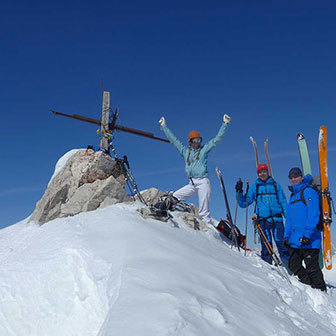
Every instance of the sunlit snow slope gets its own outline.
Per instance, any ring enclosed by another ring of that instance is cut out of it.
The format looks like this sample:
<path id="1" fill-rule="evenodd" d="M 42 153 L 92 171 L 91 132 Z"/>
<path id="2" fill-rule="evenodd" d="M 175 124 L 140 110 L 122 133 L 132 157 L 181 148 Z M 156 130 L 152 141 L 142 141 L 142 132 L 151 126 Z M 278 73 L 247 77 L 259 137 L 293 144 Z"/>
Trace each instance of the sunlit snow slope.
<path id="1" fill-rule="evenodd" d="M 334 271 L 325 271 L 328 286 L 328 294 L 309 288 L 291 277 L 292 285 L 278 275 L 275 269 L 262 261 L 256 254 L 251 253 L 246 257 L 221 240 L 215 231 L 202 232 L 192 230 L 181 223 L 163 222 L 142 218 L 136 210 L 141 204 L 129 205 L 115 205 L 105 209 L 80 214 L 70 218 L 57 219 L 41 226 L 24 221 L 0 231 L 0 335 L 45 336 L 90 335 L 109 336 L 212 335 L 336 335 L 336 298 L 335 294 L 336 276 Z"/>

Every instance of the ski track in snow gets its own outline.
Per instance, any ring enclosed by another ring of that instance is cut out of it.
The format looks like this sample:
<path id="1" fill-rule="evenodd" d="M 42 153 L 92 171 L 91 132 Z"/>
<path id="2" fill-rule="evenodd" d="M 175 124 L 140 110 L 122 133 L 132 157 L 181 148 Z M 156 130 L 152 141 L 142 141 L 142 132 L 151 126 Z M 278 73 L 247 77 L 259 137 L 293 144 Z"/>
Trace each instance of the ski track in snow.
<path id="1" fill-rule="evenodd" d="M 328 286 L 328 295 L 302 284 L 293 277 L 290 284 L 280 276 L 275 268 L 265 263 L 253 252 L 244 257 L 244 251 L 238 252 L 220 239 L 218 231 L 210 230 L 206 233 L 189 229 L 176 217 L 179 227 L 170 222 L 166 223 L 142 218 L 136 210 L 140 203 L 129 205 L 121 204 L 71 217 L 54 220 L 41 226 L 23 221 L 0 231 L 0 335 L 33 336 L 75 335 L 88 336 L 132 335 L 143 336 L 180 335 L 184 336 L 251 335 L 334 335 L 336 328 L 336 300 L 335 293 L 336 271 L 324 271 Z"/>

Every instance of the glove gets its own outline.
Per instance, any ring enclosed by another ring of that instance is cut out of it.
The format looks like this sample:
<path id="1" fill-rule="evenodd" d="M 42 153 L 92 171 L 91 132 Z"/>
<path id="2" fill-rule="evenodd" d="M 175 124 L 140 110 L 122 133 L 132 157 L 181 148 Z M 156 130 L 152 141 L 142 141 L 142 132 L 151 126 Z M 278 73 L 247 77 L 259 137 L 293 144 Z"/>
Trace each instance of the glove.
<path id="1" fill-rule="evenodd" d="M 298 240 L 301 242 L 302 247 L 307 245 L 311 244 L 311 243 L 310 239 L 303 236 L 303 237 Z"/>
<path id="2" fill-rule="evenodd" d="M 224 114 L 223 118 L 223 122 L 226 124 L 229 124 L 231 120 L 231 117 L 229 115 L 225 114 Z"/>
<path id="3" fill-rule="evenodd" d="M 237 193 L 243 193 L 243 183 L 240 178 L 239 178 L 235 186 L 235 189 Z"/>
<path id="4" fill-rule="evenodd" d="M 166 121 L 164 117 L 162 116 L 159 121 L 160 126 L 162 127 L 166 125 Z"/>
<path id="5" fill-rule="evenodd" d="M 285 238 L 283 242 L 284 247 L 289 248 L 290 247 L 289 243 L 289 239 L 287 238 Z"/>

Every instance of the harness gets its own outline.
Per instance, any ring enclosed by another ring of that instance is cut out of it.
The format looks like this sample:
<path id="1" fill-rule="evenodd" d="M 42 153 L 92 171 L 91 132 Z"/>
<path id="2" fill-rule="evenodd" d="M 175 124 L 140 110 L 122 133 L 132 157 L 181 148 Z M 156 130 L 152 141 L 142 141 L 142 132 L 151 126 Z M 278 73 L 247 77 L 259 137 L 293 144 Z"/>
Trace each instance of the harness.
<path id="1" fill-rule="evenodd" d="M 276 195 L 276 198 L 278 203 L 281 208 L 282 212 L 281 213 L 273 214 L 267 217 L 260 218 L 260 219 L 265 220 L 275 217 L 278 218 L 282 218 L 283 208 L 280 202 L 279 196 L 278 193 L 277 184 L 274 180 L 273 184 L 275 192 L 271 192 L 259 193 L 259 189 L 260 185 L 258 184 L 256 184 L 256 196 L 255 207 L 254 211 L 257 215 L 257 216 L 259 220 L 259 211 L 257 211 L 257 207 L 258 199 L 260 195 Z M 271 212 L 272 214 L 272 210 L 270 207 Z"/>

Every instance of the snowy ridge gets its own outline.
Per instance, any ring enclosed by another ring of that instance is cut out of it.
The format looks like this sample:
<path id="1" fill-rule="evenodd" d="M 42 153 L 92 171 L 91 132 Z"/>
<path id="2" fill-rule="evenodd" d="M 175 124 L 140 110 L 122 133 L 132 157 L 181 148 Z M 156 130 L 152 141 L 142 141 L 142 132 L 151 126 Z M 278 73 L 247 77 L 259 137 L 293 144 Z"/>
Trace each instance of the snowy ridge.
<path id="1" fill-rule="evenodd" d="M 334 335 L 336 326 L 336 296 L 335 292 L 336 276 L 334 271 L 326 271 L 328 294 L 310 288 L 292 278 L 293 285 L 288 284 L 276 271 L 253 253 L 245 257 L 220 239 L 217 232 L 211 231 L 205 233 L 192 230 L 176 219 L 179 225 L 142 218 L 136 210 L 140 204 L 131 205 L 119 204 L 100 210 L 80 214 L 76 216 L 54 220 L 41 226 L 24 221 L 0 231 L 0 281 L 1 289 L 0 312 L 0 335 L 33 336 L 74 335 L 97 335 L 101 336 L 116 335 L 128 336 L 191 335 Z"/>

